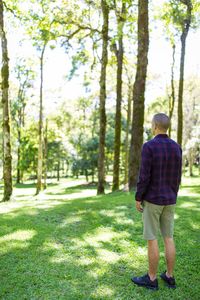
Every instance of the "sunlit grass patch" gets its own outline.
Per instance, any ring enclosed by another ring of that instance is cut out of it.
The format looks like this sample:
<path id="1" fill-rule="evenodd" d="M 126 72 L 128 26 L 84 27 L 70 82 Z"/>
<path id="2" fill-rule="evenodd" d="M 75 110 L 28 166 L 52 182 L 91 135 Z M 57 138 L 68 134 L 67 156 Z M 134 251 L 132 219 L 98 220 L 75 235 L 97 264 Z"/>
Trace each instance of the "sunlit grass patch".
<path id="1" fill-rule="evenodd" d="M 100 299 L 111 298 L 111 300 L 114 293 L 114 290 L 104 284 L 105 285 L 100 285 L 96 288 L 92 294 L 92 295 L 94 298 L 95 299 Z"/>
<path id="2" fill-rule="evenodd" d="M 24 249 L 30 246 L 29 240 L 31 240 L 36 233 L 34 230 L 17 230 L 17 231 L 6 234 L 0 237 L 0 253 L 5 255 L 8 252 L 13 250 L 11 249 Z"/>
<path id="3" fill-rule="evenodd" d="M 35 231 L 31 230 L 18 230 L 15 232 L 13 232 L 9 234 L 3 235 L 5 236 L 0 237 L 0 243 L 3 242 L 7 242 L 13 240 L 23 241 L 31 239 L 35 234 Z"/>

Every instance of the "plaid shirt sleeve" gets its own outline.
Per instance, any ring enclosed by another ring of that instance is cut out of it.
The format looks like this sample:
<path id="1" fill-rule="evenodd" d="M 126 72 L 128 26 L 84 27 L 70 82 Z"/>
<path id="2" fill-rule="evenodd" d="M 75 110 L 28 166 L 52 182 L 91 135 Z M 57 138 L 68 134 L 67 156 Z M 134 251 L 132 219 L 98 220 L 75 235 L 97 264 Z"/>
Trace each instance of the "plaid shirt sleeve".
<path id="1" fill-rule="evenodd" d="M 137 184 L 137 188 L 135 196 L 135 200 L 138 201 L 142 201 L 142 198 L 149 184 L 150 180 L 152 163 L 152 155 L 151 150 L 148 146 L 146 142 L 144 145 L 143 143 L 141 158 L 141 163 L 140 167 L 139 176 Z"/>
<path id="2" fill-rule="evenodd" d="M 178 183 L 178 187 L 177 191 L 178 193 L 179 186 L 181 182 L 182 172 L 182 150 L 180 147 L 181 155 L 181 156 L 179 168 L 179 174 Z"/>

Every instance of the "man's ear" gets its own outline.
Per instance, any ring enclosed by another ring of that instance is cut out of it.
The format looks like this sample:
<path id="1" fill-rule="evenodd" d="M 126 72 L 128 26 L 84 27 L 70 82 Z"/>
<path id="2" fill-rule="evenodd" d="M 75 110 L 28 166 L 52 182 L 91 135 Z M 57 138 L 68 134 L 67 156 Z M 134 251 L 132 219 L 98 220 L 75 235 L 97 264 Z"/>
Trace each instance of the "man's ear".
<path id="1" fill-rule="evenodd" d="M 158 127 L 156 123 L 154 123 L 154 130 L 158 129 Z"/>

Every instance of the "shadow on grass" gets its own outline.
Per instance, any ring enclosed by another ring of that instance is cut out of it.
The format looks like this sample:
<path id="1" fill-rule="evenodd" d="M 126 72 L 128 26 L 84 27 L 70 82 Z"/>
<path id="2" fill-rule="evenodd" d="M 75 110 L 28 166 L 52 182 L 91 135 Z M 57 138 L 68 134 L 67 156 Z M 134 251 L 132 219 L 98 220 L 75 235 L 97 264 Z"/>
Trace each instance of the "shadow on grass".
<path id="1" fill-rule="evenodd" d="M 36 183 L 19 183 L 21 184 L 16 183 L 15 186 L 15 188 L 21 189 L 36 188 Z M 58 183 L 48 183 L 49 188 L 50 187 L 53 186 L 57 186 L 60 184 Z"/>
<path id="2" fill-rule="evenodd" d="M 116 222 L 114 217 L 101 215 L 99 211 L 102 207 L 102 197 L 98 197 L 98 202 L 94 202 L 88 203 L 95 198 L 86 198 L 79 201 L 72 201 L 59 205 L 52 209 L 36 209 L 36 213 L 33 216 L 22 210 L 13 210 L 14 216 L 11 213 L 2 217 L 0 224 L 2 229 L 1 234 L 2 253 L 1 258 L 1 290 L 0 295 L 5 298 L 10 297 L 21 299 L 29 298 L 46 299 L 86 299 L 90 295 L 95 298 L 95 293 L 97 286 L 102 287 L 98 283 L 100 276 L 99 271 L 103 262 L 98 260 L 99 253 L 108 248 L 106 253 L 112 255 L 116 251 L 111 247 L 114 246 L 112 239 L 112 235 L 120 230 L 126 231 L 127 229 L 132 230 L 130 226 L 123 226 Z M 103 232 L 106 227 L 109 228 L 107 244 L 103 244 Z M 13 234 L 17 232 L 26 236 L 27 231 L 27 239 L 17 240 Z M 111 211 L 114 197 L 111 203 L 104 201 L 104 209 L 109 208 Z M 111 262 L 106 261 L 106 265 L 101 272 L 105 273 L 112 262 L 110 257 Z M 98 228 L 102 236 L 99 241 L 92 241 L 98 234 Z M 124 195 L 123 195 L 115 207 L 120 205 L 124 202 Z M 106 293 L 104 283 L 103 288 L 99 293 Z M 29 238 L 30 229 L 33 236 Z M 7 243 L 13 238 L 12 244 Z M 3 235 L 7 235 L 4 242 Z M 111 286 L 107 292 L 111 293 Z M 87 237 L 88 232 L 91 236 Z M 115 209 L 111 212 L 115 213 Z"/>
<path id="3" fill-rule="evenodd" d="M 95 183 L 84 183 L 86 184 L 81 184 L 69 187 L 62 189 L 59 193 L 55 191 L 56 192 L 48 192 L 47 190 L 47 194 L 52 195 L 62 195 L 75 193 L 79 193 L 83 191 L 84 190 L 89 190 L 87 189 L 93 190 L 97 190 L 97 184 Z M 107 189 L 111 188 L 110 187 L 109 184 L 105 185 L 106 190 Z"/>
<path id="4" fill-rule="evenodd" d="M 172 299 L 172 292 L 164 289 L 164 297 L 162 288 L 156 295 L 146 290 L 133 286 L 130 280 L 131 273 L 140 274 L 146 272 L 146 257 L 145 242 L 142 238 L 142 230 L 141 215 L 134 210 L 133 194 L 117 192 L 102 196 L 89 197 L 64 201 L 56 200 L 52 200 L 53 207 L 50 206 L 51 201 L 34 202 L 33 207 L 25 206 L 19 209 L 15 209 L 0 218 L 1 234 L 0 241 L 1 245 L 0 270 L 1 277 L 0 290 L 0 298 L 5 299 L 118 299 Z M 177 216 L 175 236 L 177 243 L 177 277 L 181 284 L 180 288 L 173 292 L 173 299 L 199 299 L 191 297 L 199 295 L 198 280 L 198 271 L 195 267 L 199 265 L 199 230 L 198 226 L 199 218 L 198 211 L 191 210 L 194 207 L 182 208 L 182 204 L 191 201 L 190 197 L 183 196 L 179 200 L 176 212 Z M 181 282 L 185 273 L 189 273 L 196 290 L 190 291 L 190 281 Z M 77 187 L 65 189 L 75 191 Z M 77 190 L 83 190 L 80 184 Z M 161 267 L 164 268 L 164 262 L 161 262 Z"/>

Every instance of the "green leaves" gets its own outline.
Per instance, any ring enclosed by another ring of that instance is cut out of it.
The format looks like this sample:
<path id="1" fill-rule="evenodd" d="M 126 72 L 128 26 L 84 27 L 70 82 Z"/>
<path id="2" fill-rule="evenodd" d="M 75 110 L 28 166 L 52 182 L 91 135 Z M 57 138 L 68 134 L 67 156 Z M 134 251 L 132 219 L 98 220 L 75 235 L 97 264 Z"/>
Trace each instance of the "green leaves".
<path id="1" fill-rule="evenodd" d="M 81 65 L 83 65 L 87 63 L 89 59 L 90 55 L 88 51 L 85 48 L 78 50 L 76 54 L 72 56 L 72 68 L 68 76 L 68 80 L 71 80 L 72 78 L 75 74 L 75 73 Z"/>
<path id="2" fill-rule="evenodd" d="M 171 1 L 166 1 L 161 9 L 160 8 L 159 14 L 166 25 L 168 30 L 169 31 L 173 31 L 173 27 L 171 26 L 174 26 L 175 30 L 179 32 L 183 31 L 186 24 L 190 19 L 191 17 L 191 22 L 192 22 L 191 26 L 195 26 L 196 21 L 199 17 L 199 5 L 198 1 L 194 0 L 193 1 L 189 0 L 184 1 L 180 0 L 169 0 Z"/>

